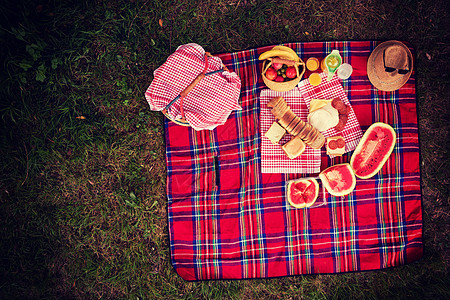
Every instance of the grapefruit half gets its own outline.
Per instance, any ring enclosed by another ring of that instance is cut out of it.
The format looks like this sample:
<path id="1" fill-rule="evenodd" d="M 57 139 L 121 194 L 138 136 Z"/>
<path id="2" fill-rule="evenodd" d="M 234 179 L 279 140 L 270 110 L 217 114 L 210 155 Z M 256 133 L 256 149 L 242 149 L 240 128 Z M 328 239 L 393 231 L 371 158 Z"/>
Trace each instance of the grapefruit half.
<path id="1" fill-rule="evenodd" d="M 312 206 L 315 202 L 318 197 L 319 191 L 319 185 L 316 179 L 312 178 L 308 179 L 303 178 L 289 182 L 287 187 L 288 195 L 288 200 L 291 205 L 297 208 L 304 208 Z"/>

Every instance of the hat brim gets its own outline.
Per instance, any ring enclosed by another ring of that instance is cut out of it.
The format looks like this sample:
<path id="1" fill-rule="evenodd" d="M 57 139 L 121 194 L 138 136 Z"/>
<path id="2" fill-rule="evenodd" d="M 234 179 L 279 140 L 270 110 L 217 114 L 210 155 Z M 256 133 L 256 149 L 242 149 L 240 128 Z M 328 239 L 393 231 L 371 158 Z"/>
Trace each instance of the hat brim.
<path id="1" fill-rule="evenodd" d="M 369 80 L 377 89 L 384 91 L 394 91 L 399 89 L 407 82 L 410 77 L 413 70 L 413 58 L 412 54 L 410 50 L 406 45 L 399 41 L 394 40 L 390 40 L 380 44 L 374 49 L 369 57 L 367 65 L 367 72 Z M 402 75 L 397 73 L 396 71 L 388 76 L 386 74 L 383 62 L 383 54 L 384 50 L 392 46 L 399 46 L 405 50 L 408 56 L 409 62 L 409 67 L 410 71 L 406 74 Z"/>

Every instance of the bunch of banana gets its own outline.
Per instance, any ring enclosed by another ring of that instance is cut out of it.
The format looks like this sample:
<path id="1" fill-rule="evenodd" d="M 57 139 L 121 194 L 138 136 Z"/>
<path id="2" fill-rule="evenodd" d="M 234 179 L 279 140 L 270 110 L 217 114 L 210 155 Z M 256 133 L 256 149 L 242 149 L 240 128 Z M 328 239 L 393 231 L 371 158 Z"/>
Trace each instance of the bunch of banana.
<path id="1" fill-rule="evenodd" d="M 279 45 L 280 46 L 275 46 L 270 50 L 263 53 L 259 56 L 259 60 L 264 60 L 275 57 L 279 57 L 282 59 L 290 60 L 292 61 L 299 62 L 300 60 L 299 56 L 297 54 L 294 50 L 290 48 L 285 46 Z"/>

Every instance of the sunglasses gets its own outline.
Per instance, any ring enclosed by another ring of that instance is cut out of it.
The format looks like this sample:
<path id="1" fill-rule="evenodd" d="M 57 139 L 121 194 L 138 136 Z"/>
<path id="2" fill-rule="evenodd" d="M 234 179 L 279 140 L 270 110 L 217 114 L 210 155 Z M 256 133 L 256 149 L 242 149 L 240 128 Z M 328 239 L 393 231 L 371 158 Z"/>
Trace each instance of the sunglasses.
<path id="1" fill-rule="evenodd" d="M 410 72 L 410 70 L 408 69 L 398 69 L 390 67 L 386 67 L 385 62 L 385 51 L 383 51 L 383 62 L 385 70 L 385 72 L 386 72 L 390 73 L 396 71 L 394 70 L 398 70 L 398 74 L 404 75 Z M 408 66 L 409 64 L 409 56 L 408 58 Z"/>

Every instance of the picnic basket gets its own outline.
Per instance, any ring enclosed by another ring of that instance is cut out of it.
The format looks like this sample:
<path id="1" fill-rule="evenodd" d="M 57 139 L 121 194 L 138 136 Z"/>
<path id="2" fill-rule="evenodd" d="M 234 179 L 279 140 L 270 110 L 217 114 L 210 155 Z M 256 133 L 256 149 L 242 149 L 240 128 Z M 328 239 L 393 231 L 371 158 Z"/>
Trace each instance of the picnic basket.
<path id="1" fill-rule="evenodd" d="M 268 68 L 272 67 L 272 61 L 268 59 L 264 61 L 262 68 L 262 76 L 263 80 L 267 87 L 268 87 L 272 90 L 282 92 L 291 90 L 297 86 L 305 72 L 305 64 L 300 58 L 299 61 L 296 67 L 297 77 L 289 81 L 281 82 L 272 81 L 266 78 L 265 74 Z M 301 71 L 299 70 L 301 67 Z"/>
<path id="2" fill-rule="evenodd" d="M 167 105 L 162 111 L 163 115 L 176 124 L 189 127 L 190 125 L 186 119 L 184 114 L 183 103 L 184 99 L 193 88 L 204 78 L 208 76 L 226 71 L 229 72 L 228 68 L 222 63 L 222 69 L 217 70 L 206 73 L 209 64 L 208 61 L 208 57 L 213 57 L 210 52 L 205 52 L 205 64 L 203 72 L 198 75 L 183 91 L 181 91 L 179 95 L 167 104 Z M 171 106 L 178 101 L 180 101 L 181 119 L 173 119 L 169 117 L 168 111 Z"/>

